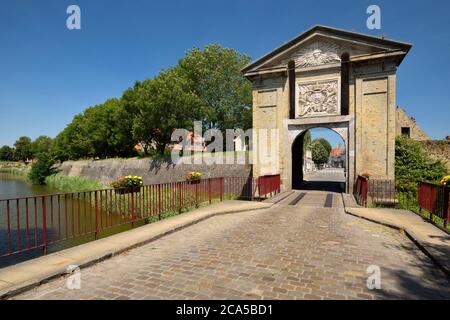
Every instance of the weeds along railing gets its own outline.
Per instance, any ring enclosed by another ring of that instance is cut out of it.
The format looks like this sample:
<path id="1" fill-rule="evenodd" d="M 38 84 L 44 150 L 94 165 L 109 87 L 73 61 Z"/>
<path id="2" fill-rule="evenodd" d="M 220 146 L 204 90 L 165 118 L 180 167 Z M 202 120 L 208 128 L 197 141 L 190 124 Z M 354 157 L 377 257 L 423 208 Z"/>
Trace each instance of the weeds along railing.
<path id="1" fill-rule="evenodd" d="M 422 182 L 419 184 L 418 199 L 418 203 L 419 209 L 422 214 L 424 209 L 429 215 L 430 220 L 434 222 L 434 216 L 438 217 L 443 223 L 443 227 L 447 229 L 450 218 L 450 187 L 446 187 L 442 185 L 433 184 L 431 183 Z"/>
<path id="2" fill-rule="evenodd" d="M 189 181 L 148 185 L 133 189 L 110 189 L 71 193 L 67 193 L 5 199 L 0 199 L 0 258 L 14 255 L 20 253 L 42 249 L 45 255 L 49 246 L 54 245 L 68 242 L 70 246 L 93 240 L 137 226 L 156 221 L 169 216 L 176 215 L 197 207 L 228 199 L 242 199 L 253 200 L 255 196 L 266 197 L 275 193 L 275 189 L 279 190 L 276 184 L 279 179 L 274 176 L 269 178 L 233 177 L 204 179 L 197 181 Z M 258 192 L 259 181 L 268 188 Z"/>
<path id="3" fill-rule="evenodd" d="M 392 179 L 369 178 L 363 177 L 359 177 L 356 184 L 355 195 L 360 205 L 367 207 L 367 206 L 376 207 L 386 207 L 413 210 L 418 210 L 417 199 L 418 182 L 412 181 L 396 181 Z"/>

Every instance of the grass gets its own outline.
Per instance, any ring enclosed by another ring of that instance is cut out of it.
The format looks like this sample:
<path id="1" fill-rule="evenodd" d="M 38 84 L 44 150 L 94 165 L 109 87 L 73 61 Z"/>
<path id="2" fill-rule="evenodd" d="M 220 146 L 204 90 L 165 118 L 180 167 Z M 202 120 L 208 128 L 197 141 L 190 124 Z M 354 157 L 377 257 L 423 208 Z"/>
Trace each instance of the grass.
<path id="1" fill-rule="evenodd" d="M 19 162 L 10 162 L 0 161 L 0 173 L 18 176 L 26 178 L 31 167 L 32 166 L 27 166 L 23 163 Z"/>
<path id="2" fill-rule="evenodd" d="M 46 184 L 51 188 L 56 189 L 62 192 L 77 192 L 102 189 L 106 187 L 106 185 L 102 183 L 88 179 L 84 177 L 73 177 L 65 176 L 57 174 L 58 175 L 53 175 L 46 178 Z"/>
<path id="3" fill-rule="evenodd" d="M 414 211 L 424 218 L 428 220 L 432 223 L 444 230 L 444 219 L 442 219 L 435 215 L 433 215 L 433 218 L 431 222 L 430 219 L 430 213 L 425 210 L 416 210 L 418 211 Z M 447 227 L 447 232 L 450 232 L 450 224 L 448 224 Z"/>

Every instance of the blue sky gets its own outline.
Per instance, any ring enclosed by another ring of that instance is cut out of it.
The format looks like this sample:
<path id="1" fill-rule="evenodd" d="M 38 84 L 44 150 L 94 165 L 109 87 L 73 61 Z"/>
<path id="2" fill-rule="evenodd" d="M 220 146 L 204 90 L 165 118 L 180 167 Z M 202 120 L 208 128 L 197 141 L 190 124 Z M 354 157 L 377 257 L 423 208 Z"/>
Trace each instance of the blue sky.
<path id="1" fill-rule="evenodd" d="M 195 46 L 202 47 L 209 43 L 218 43 L 250 55 L 254 60 L 317 23 L 374 35 L 383 35 L 394 39 L 413 43 L 414 47 L 399 69 L 397 102 L 406 109 L 433 138 L 442 138 L 450 133 L 449 73 L 450 29 L 450 4 L 449 0 L 435 1 L 329 1 L 321 0 L 309 1 L 191 0 L 187 1 L 101 0 L 90 1 L 80 0 L 3 0 L 0 5 L 0 145 L 13 144 L 18 136 L 27 135 L 33 138 L 43 135 L 55 136 L 78 113 L 87 107 L 98 104 L 111 97 L 117 97 L 135 81 L 155 76 L 160 70 L 174 65 L 186 50 Z M 66 8 L 71 4 L 80 5 L 82 13 L 82 31 L 69 31 L 66 27 Z M 366 28 L 366 7 L 371 4 L 378 4 L 382 11 L 382 29 L 371 31 Z"/>

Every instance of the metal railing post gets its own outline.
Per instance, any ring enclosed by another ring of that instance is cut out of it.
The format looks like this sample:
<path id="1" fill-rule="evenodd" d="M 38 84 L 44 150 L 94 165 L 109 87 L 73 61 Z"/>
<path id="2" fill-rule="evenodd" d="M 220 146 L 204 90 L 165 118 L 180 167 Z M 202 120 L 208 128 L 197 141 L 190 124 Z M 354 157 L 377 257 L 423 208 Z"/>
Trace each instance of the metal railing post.
<path id="1" fill-rule="evenodd" d="M 94 206 L 95 214 L 95 234 L 94 232 L 95 240 L 99 239 L 98 238 L 98 204 L 98 195 L 96 190 L 94 193 L 94 202 L 95 208 Z M 66 223 L 67 225 L 67 220 Z"/>
<path id="2" fill-rule="evenodd" d="M 197 183 L 195 183 L 195 207 L 197 208 L 199 207 L 198 198 L 198 186 L 201 182 L 201 181 Z"/>
<path id="3" fill-rule="evenodd" d="M 135 193 L 133 189 L 131 192 L 131 198 L 132 196 L 131 201 L 131 228 L 134 228 L 134 223 L 135 217 L 134 210 L 135 212 L 134 203 L 134 193 Z"/>
<path id="4" fill-rule="evenodd" d="M 220 202 L 222 202 L 224 197 L 224 177 L 221 177 L 220 180 Z"/>
<path id="5" fill-rule="evenodd" d="M 43 239 L 43 249 L 44 255 L 47 254 L 47 244 L 46 225 L 46 204 L 45 197 L 42 197 L 42 217 Z"/>
<path id="6" fill-rule="evenodd" d="M 211 178 L 209 178 L 208 181 L 208 192 L 209 204 L 213 203 L 212 202 L 211 191 Z"/>

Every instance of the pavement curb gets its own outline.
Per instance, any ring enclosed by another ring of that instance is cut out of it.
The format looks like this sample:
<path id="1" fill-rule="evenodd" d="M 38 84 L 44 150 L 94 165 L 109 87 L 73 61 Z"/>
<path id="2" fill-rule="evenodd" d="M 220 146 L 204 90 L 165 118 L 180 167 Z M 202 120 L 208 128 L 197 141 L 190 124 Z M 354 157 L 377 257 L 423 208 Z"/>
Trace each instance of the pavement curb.
<path id="1" fill-rule="evenodd" d="M 421 243 L 411 230 L 404 226 L 399 224 L 389 223 L 377 220 L 353 213 L 348 211 L 344 203 L 344 210 L 346 214 L 362 219 L 397 230 L 402 233 L 406 235 L 426 256 L 444 273 L 448 281 L 450 281 L 450 269 L 439 261 L 426 247 L 425 245 Z"/>
<path id="2" fill-rule="evenodd" d="M 265 203 L 268 205 L 252 208 L 227 210 L 220 212 L 213 212 L 186 222 L 149 237 L 148 239 L 136 242 L 129 245 L 118 250 L 107 250 L 103 253 L 89 258 L 83 261 L 75 261 L 71 264 L 77 265 L 81 269 L 91 266 L 121 254 L 125 252 L 142 246 L 174 233 L 216 216 L 270 209 L 274 205 L 279 202 L 273 203 Z M 26 281 L 16 284 L 11 283 L 11 287 L 1 290 L 0 291 L 0 300 L 4 300 L 19 294 L 30 290 L 57 278 L 70 275 L 67 271 L 66 267 L 62 267 L 51 272 L 33 277 Z M 70 248 L 60 251 L 58 251 L 47 256 L 39 257 L 42 258 L 49 257 L 63 253 Z M 96 240 L 71 248 L 81 247 L 90 244 L 100 241 Z M 141 227 L 134 229 L 125 232 L 132 232 L 138 230 L 143 227 Z M 107 241 L 108 238 L 114 237 L 115 235 L 101 239 L 100 240 Z M 35 260 L 33 259 L 12 266 L 15 266 Z M 169 220 L 170 218 L 166 219 L 161 221 L 161 222 Z M 116 234 L 117 235 L 123 234 L 123 232 Z M 10 283 L 9 282 L 2 280 L 2 282 Z M 195 210 L 190 213 L 193 213 L 197 210 Z M 0 268 L 0 275 L 2 270 Z"/>

